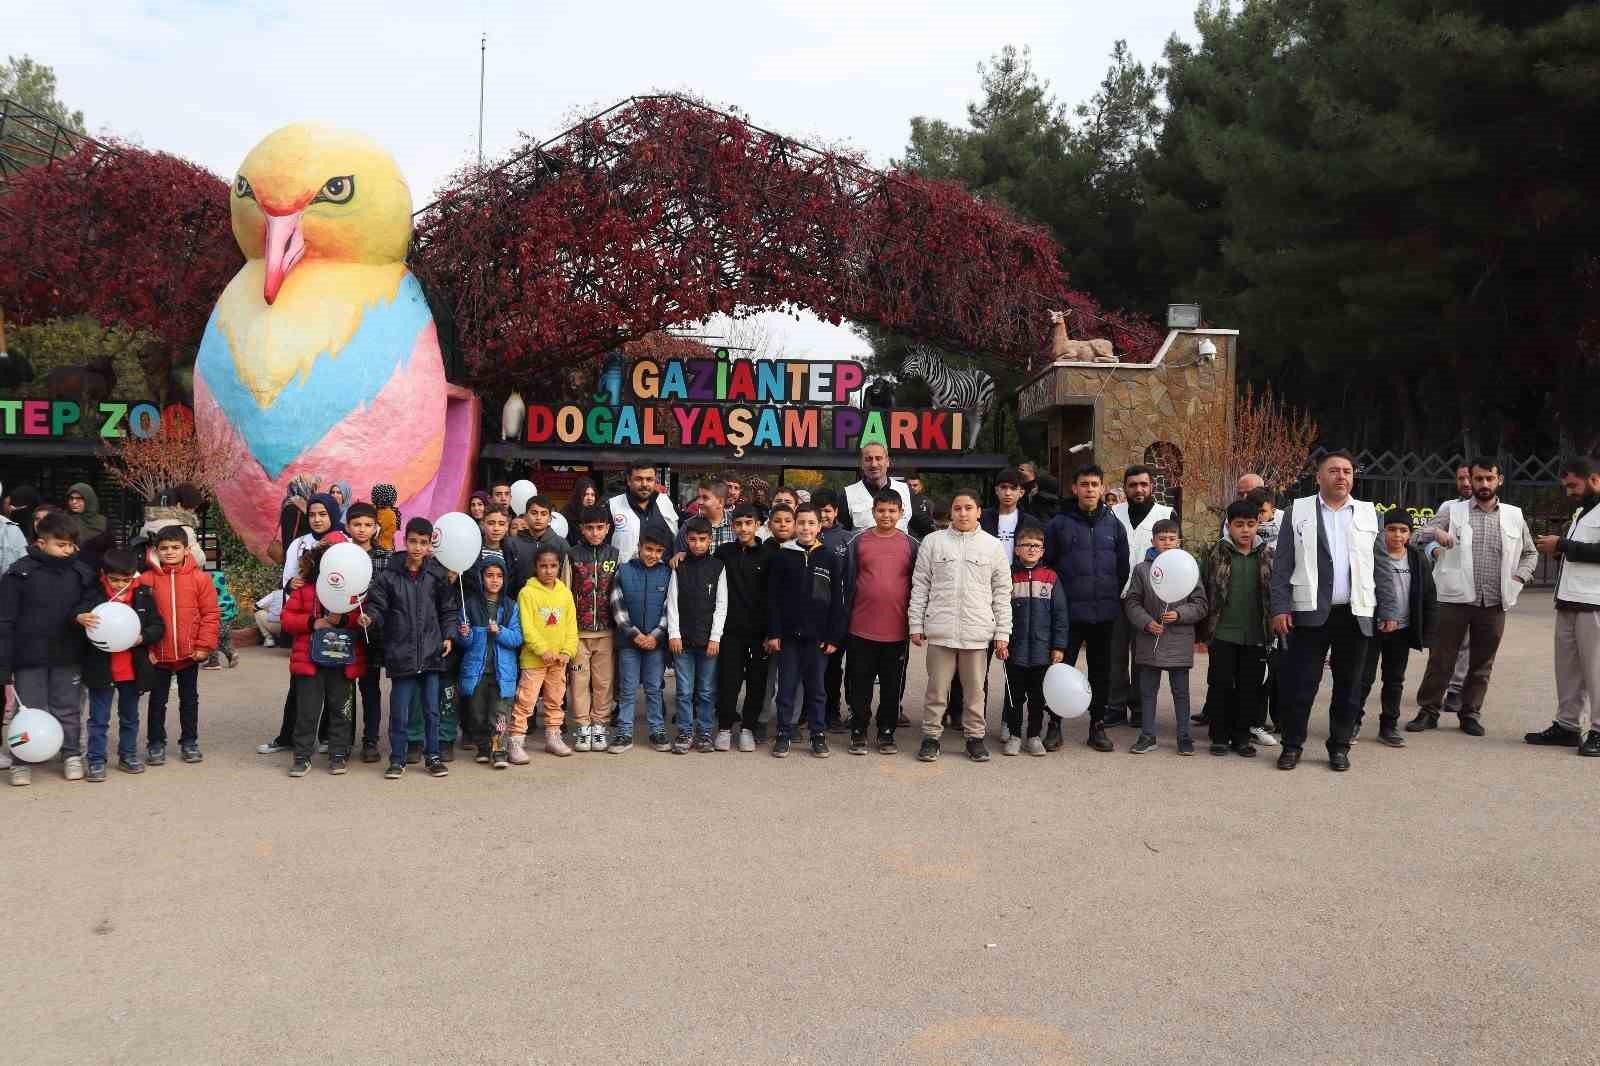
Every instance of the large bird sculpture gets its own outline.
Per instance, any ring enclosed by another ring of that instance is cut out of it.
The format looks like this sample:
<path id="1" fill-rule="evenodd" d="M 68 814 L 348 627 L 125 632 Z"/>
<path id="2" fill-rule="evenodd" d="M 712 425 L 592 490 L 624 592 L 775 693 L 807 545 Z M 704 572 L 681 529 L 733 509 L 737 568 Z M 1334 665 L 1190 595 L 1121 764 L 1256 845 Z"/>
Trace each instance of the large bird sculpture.
<path id="1" fill-rule="evenodd" d="M 470 392 L 446 382 L 435 326 L 421 286 L 404 264 L 411 236 L 412 195 L 393 158 L 368 137 L 301 123 L 271 133 L 245 157 L 230 192 L 232 230 L 246 262 L 225 289 L 208 323 L 195 364 L 194 393 L 197 421 L 238 436 L 246 456 L 236 475 L 216 492 L 231 525 L 254 554 L 263 558 L 278 535 L 279 509 L 289 482 L 301 473 L 350 484 L 357 498 L 366 499 L 374 483 L 394 484 L 403 514 L 430 517 L 465 506 L 479 431 L 478 402 Z"/>

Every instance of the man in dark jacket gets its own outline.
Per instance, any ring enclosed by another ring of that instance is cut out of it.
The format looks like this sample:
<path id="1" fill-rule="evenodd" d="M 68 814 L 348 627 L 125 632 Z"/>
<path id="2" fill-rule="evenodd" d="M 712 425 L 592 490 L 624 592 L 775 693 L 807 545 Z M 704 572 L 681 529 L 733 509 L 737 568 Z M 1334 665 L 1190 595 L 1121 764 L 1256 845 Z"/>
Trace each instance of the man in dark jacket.
<path id="1" fill-rule="evenodd" d="M 440 678 L 453 647 L 452 638 L 459 621 L 458 593 L 443 566 L 430 556 L 433 524 L 419 516 L 406 522 L 404 554 L 395 553 L 388 568 L 373 577 L 365 614 L 382 635 L 386 669 L 392 682 L 390 705 L 390 762 L 384 777 L 394 780 L 402 775 L 406 762 L 408 713 L 415 695 L 420 688 L 423 703 L 425 767 L 431 776 L 447 775 L 440 748 Z"/>
<path id="2" fill-rule="evenodd" d="M 717 663 L 718 695 L 718 730 L 715 740 L 715 750 L 724 751 L 732 748 L 734 723 L 739 722 L 738 750 L 745 752 L 753 751 L 757 742 L 765 739 L 759 722 L 770 662 L 764 644 L 767 635 L 768 579 L 772 561 L 779 549 L 779 542 L 757 538 L 758 517 L 754 507 L 742 503 L 733 510 L 732 522 L 735 541 L 718 547 L 714 554 L 723 563 L 728 595 L 728 611 Z M 741 685 L 745 693 L 741 706 L 739 697 Z"/>
<path id="3" fill-rule="evenodd" d="M 1071 625 L 1065 661 L 1075 663 L 1080 648 L 1087 647 L 1087 671 L 1092 690 L 1088 746 L 1105 753 L 1115 749 L 1104 729 L 1110 682 L 1110 653 L 1114 623 L 1122 609 L 1121 594 L 1130 574 L 1127 537 L 1124 527 L 1103 503 L 1104 475 L 1100 467 L 1088 464 L 1077 471 L 1072 485 L 1074 503 L 1051 520 L 1046 532 L 1045 562 L 1065 584 L 1071 612 Z M 1046 734 L 1045 748 L 1052 751 L 1062 747 L 1061 720 L 1052 714 Z"/>
<path id="4" fill-rule="evenodd" d="M 1061 486 L 1057 480 L 1047 475 L 1039 474 L 1033 462 L 1022 462 L 1016 467 L 1022 479 L 1021 487 L 1023 492 L 1020 506 L 1022 510 L 1042 524 L 1046 524 L 1058 514 L 1061 503 Z"/>

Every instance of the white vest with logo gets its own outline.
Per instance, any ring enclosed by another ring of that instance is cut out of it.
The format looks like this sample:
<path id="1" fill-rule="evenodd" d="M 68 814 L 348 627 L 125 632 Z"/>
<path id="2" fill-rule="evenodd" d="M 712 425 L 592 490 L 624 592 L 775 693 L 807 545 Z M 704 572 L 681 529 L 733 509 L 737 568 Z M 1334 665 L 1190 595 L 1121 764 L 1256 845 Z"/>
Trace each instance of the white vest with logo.
<path id="1" fill-rule="evenodd" d="M 1474 501 L 1457 500 L 1441 507 L 1441 512 L 1449 514 L 1449 528 L 1456 541 L 1454 547 L 1437 552 L 1434 563 L 1434 575 L 1438 601 L 1444 603 L 1469 604 L 1477 602 L 1477 594 L 1472 553 L 1472 533 L 1469 514 Z M 1501 558 L 1500 591 L 1502 608 L 1509 611 L 1518 599 L 1522 586 L 1512 579 L 1522 552 L 1523 515 L 1518 507 L 1501 502 L 1498 506 L 1501 531 Z"/>
<path id="2" fill-rule="evenodd" d="M 1575 562 L 1568 560 L 1563 560 L 1556 598 L 1565 602 L 1600 605 L 1600 563 Z M 1596 506 L 1580 519 L 1574 519 L 1566 534 L 1566 539 L 1585 544 L 1600 543 L 1600 506 Z"/>
<path id="3" fill-rule="evenodd" d="M 1129 503 L 1123 502 L 1112 507 L 1112 513 L 1124 527 L 1129 545 L 1129 564 L 1130 576 L 1123 589 L 1125 594 L 1132 580 L 1132 570 L 1142 562 L 1153 540 L 1151 529 L 1156 522 L 1173 517 L 1173 509 L 1168 505 L 1155 504 L 1137 528 L 1129 523 Z"/>
<path id="4" fill-rule="evenodd" d="M 607 504 L 613 520 L 612 546 L 617 548 L 619 555 L 618 564 L 624 563 L 637 555 L 642 526 L 638 516 L 632 506 L 629 494 L 625 492 L 612 498 Z M 675 536 L 678 525 L 678 516 L 669 498 L 662 492 L 656 496 L 657 506 L 661 516 Z M 670 556 L 671 545 L 667 549 Z"/>
<path id="5" fill-rule="evenodd" d="M 1318 605 L 1320 556 L 1318 532 L 1321 497 L 1315 495 L 1295 500 L 1292 509 L 1292 527 L 1286 534 L 1295 538 L 1295 566 L 1291 578 L 1291 611 L 1298 613 L 1316 612 Z M 1356 617 L 1373 617 L 1376 609 L 1376 590 L 1374 570 L 1374 551 L 1379 528 L 1376 510 L 1372 502 L 1352 499 L 1345 504 L 1354 509 L 1347 541 L 1349 551 L 1351 610 Z M 1279 540 L 1286 535 L 1280 527 Z"/>
<path id="6" fill-rule="evenodd" d="M 874 526 L 872 511 L 873 493 L 859 480 L 845 487 L 844 494 L 846 506 L 854 530 L 861 532 Z M 911 514 L 911 500 L 909 488 L 903 481 L 890 477 L 889 484 L 902 499 L 902 512 L 896 527 L 903 531 L 907 530 Z"/>

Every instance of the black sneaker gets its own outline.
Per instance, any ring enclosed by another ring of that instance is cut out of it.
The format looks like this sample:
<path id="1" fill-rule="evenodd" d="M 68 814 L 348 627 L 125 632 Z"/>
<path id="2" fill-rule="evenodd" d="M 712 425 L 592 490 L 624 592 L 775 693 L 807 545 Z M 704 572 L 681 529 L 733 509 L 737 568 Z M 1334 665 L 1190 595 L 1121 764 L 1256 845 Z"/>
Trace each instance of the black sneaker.
<path id="1" fill-rule="evenodd" d="M 1190 721 L 1191 726 L 1207 726 L 1211 723 L 1207 715 L 1203 714 L 1196 714 L 1191 716 Z"/>
<path id="2" fill-rule="evenodd" d="M 1099 725 L 1095 724 L 1091 728 L 1085 744 L 1098 752 L 1110 752 L 1114 750 L 1114 744 Z M 1046 746 L 1049 751 L 1048 741 Z"/>
<path id="3" fill-rule="evenodd" d="M 851 732 L 848 723 L 842 719 L 836 719 L 828 722 L 826 726 L 826 732 L 832 734 L 841 735 Z"/>
<path id="4" fill-rule="evenodd" d="M 408 742 L 405 761 L 409 765 L 414 765 L 420 763 L 422 758 L 423 745 L 421 741 Z"/>
<path id="5" fill-rule="evenodd" d="M 1257 756 L 1258 750 L 1252 743 L 1243 743 L 1232 745 L 1230 750 L 1235 754 L 1242 757 L 1251 758 Z"/>
<path id="6" fill-rule="evenodd" d="M 685 732 L 680 732 L 670 746 L 670 751 L 675 754 L 684 754 L 688 752 L 692 746 L 694 738 L 692 734 Z"/>
<path id="7" fill-rule="evenodd" d="M 791 746 L 791 737 L 779 735 L 774 742 L 772 752 L 773 757 L 778 758 L 786 758 L 789 754 Z"/>
<path id="8" fill-rule="evenodd" d="M 713 753 L 715 750 L 714 740 L 712 736 L 708 734 L 700 734 L 695 738 L 694 745 L 694 750 L 698 753 Z"/>
<path id="9" fill-rule="evenodd" d="M 919 747 L 917 759 L 924 762 L 931 762 L 939 760 L 941 746 L 939 739 L 931 737 L 924 737 Z"/>
<path id="10" fill-rule="evenodd" d="M 1600 757 L 1600 730 L 1591 729 L 1578 749 L 1578 755 L 1586 757 Z"/>
<path id="11" fill-rule="evenodd" d="M 1177 753 L 1181 756 L 1193 756 L 1195 753 L 1195 745 L 1192 738 L 1180 738 L 1177 743 Z"/>
<path id="12" fill-rule="evenodd" d="M 1047 727 L 1044 742 L 1044 746 L 1047 752 L 1058 751 L 1063 745 L 1062 725 L 1060 720 L 1052 717 Z"/>
<path id="13" fill-rule="evenodd" d="M 879 735 L 877 748 L 880 754 L 898 754 L 898 749 L 895 732 L 891 731 L 884 731 Z"/>
<path id="14" fill-rule="evenodd" d="M 491 746 L 487 741 L 479 744 L 473 745 L 474 749 L 474 762 L 482 764 L 486 764 L 490 762 L 491 750 Z"/>
<path id="15" fill-rule="evenodd" d="M 311 763 L 309 758 L 296 755 L 288 772 L 288 776 L 292 778 L 299 778 L 303 777 L 308 773 Z"/>
<path id="16" fill-rule="evenodd" d="M 491 749 L 489 756 L 489 760 L 493 769 L 498 770 L 509 768 L 509 758 L 508 751 L 502 747 L 497 749 Z"/>
<path id="17" fill-rule="evenodd" d="M 851 731 L 848 747 L 848 753 L 854 755 L 863 755 L 867 754 L 868 748 L 866 739 L 866 735 L 864 731 Z"/>
<path id="18" fill-rule="evenodd" d="M 650 743 L 655 751 L 664 753 L 672 750 L 672 745 L 665 732 L 656 732 L 649 735 Z"/>
<path id="19" fill-rule="evenodd" d="M 1437 728 L 1439 719 L 1436 713 L 1420 712 L 1404 726 L 1405 731 L 1412 732 L 1419 732 Z"/>
<path id="20" fill-rule="evenodd" d="M 1525 733 L 1524 740 L 1527 744 L 1540 746 L 1579 747 L 1583 739 L 1579 732 L 1568 729 L 1553 721 L 1544 731 Z"/>
<path id="21" fill-rule="evenodd" d="M 348 773 L 348 756 L 342 755 L 330 755 L 328 766 L 328 772 L 332 775 L 342 775 Z"/>
<path id="22" fill-rule="evenodd" d="M 607 750 L 612 754 L 623 754 L 631 751 L 633 744 L 633 736 L 628 733 L 620 733 L 612 738 Z"/>
<path id="23" fill-rule="evenodd" d="M 436 756 L 426 760 L 425 767 L 427 773 L 432 777 L 438 778 L 448 776 L 449 770 L 440 756 Z"/>
<path id="24" fill-rule="evenodd" d="M 106 781 L 106 763 L 103 761 L 91 761 L 87 763 L 85 781 L 98 783 Z"/>
<path id="25" fill-rule="evenodd" d="M 145 772 L 145 764 L 136 757 L 123 758 L 119 756 L 118 763 L 118 767 L 119 771 L 131 774 L 140 774 Z"/>
<path id="26" fill-rule="evenodd" d="M 405 763 L 400 761 L 391 761 L 387 767 L 383 775 L 385 779 L 392 780 L 399 779 L 403 774 L 405 770 Z"/>
<path id="27" fill-rule="evenodd" d="M 147 750 L 146 764 L 150 766 L 160 766 L 165 764 L 166 760 L 166 752 L 164 744 L 149 744 Z"/>
<path id="28" fill-rule="evenodd" d="M 830 751 L 825 732 L 820 734 L 814 734 L 811 739 L 811 752 L 815 758 L 826 758 L 830 756 Z"/>
<path id="29" fill-rule="evenodd" d="M 985 742 L 982 738 L 968 738 L 964 744 L 970 760 L 979 763 L 990 761 L 992 755 L 987 748 Z"/>
<path id="30" fill-rule="evenodd" d="M 379 761 L 381 757 L 377 741 L 363 741 L 360 755 L 362 763 L 374 763 Z"/>
<path id="31" fill-rule="evenodd" d="M 1481 737 L 1485 736 L 1485 730 L 1479 719 L 1475 717 L 1466 717 L 1464 716 L 1459 719 L 1460 730 L 1470 736 L 1477 737 Z"/>
<path id="32" fill-rule="evenodd" d="M 180 745 L 180 750 L 181 758 L 184 763 L 199 763 L 203 761 L 203 756 L 197 744 Z"/>
<path id="33" fill-rule="evenodd" d="M 1117 710 L 1108 710 L 1105 718 L 1101 724 L 1106 727 L 1113 727 L 1126 724 L 1130 724 L 1130 717 L 1125 711 Z"/>
<path id="34" fill-rule="evenodd" d="M 1406 746 L 1405 740 L 1394 726 L 1381 727 L 1377 738 L 1380 743 L 1390 747 L 1401 748 Z"/>
<path id="35" fill-rule="evenodd" d="M 1226 756 L 1230 750 L 1227 744 L 1219 742 L 1214 742 L 1209 745 L 1209 752 L 1214 756 Z"/>
<path id="36" fill-rule="evenodd" d="M 1143 754 L 1154 750 L 1157 746 L 1156 738 L 1148 734 L 1141 733 L 1136 739 L 1130 750 L 1134 754 Z"/>

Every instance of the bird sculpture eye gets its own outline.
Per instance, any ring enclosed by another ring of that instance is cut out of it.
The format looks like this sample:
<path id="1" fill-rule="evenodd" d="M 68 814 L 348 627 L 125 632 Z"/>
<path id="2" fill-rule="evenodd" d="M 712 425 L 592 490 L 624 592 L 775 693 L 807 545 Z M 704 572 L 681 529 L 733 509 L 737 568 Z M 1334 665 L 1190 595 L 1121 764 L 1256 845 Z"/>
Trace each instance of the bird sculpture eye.
<path id="1" fill-rule="evenodd" d="M 329 178 L 312 202 L 319 202 L 339 204 L 350 202 L 354 194 L 354 179 L 352 175 Z"/>
<path id="2" fill-rule="evenodd" d="M 253 191 L 248 181 L 240 174 L 236 179 L 234 190 L 235 195 L 242 199 L 254 199 Z"/>

